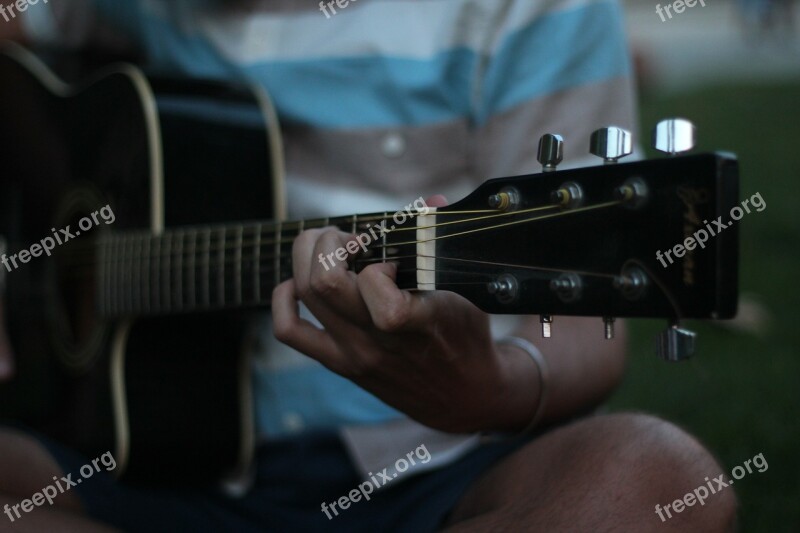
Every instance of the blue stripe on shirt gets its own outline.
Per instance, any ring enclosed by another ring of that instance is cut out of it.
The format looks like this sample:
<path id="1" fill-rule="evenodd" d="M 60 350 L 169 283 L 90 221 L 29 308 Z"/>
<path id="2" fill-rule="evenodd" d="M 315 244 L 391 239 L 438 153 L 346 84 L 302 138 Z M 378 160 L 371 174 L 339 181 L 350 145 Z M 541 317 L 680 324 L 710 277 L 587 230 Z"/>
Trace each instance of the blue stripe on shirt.
<path id="1" fill-rule="evenodd" d="M 254 66 L 247 69 L 249 75 L 263 83 L 272 95 L 284 119 L 323 127 L 338 128 L 376 127 L 402 125 L 418 125 L 441 122 L 469 115 L 471 77 L 475 67 L 476 55 L 470 50 L 460 49 L 442 53 L 429 60 L 418 60 L 394 57 L 370 57 L 282 62 L 274 62 Z"/>
<path id="2" fill-rule="evenodd" d="M 616 3 L 600 3 L 577 9 L 544 16 L 525 28 L 507 37 L 490 63 L 483 86 L 481 107 L 478 113 L 478 122 L 484 122 L 489 116 L 500 113 L 529 100 L 576 86 L 580 86 L 630 74 L 631 69 L 620 9 Z M 565 52 L 570 62 L 561 61 Z"/>
<path id="3" fill-rule="evenodd" d="M 620 10 L 615 2 L 605 2 L 543 16 L 527 26 L 508 35 L 490 59 L 477 108 L 471 100 L 479 55 L 474 49 L 458 48 L 444 51 L 428 59 L 378 56 L 272 61 L 246 66 L 234 65 L 220 55 L 203 35 L 182 33 L 178 24 L 147 12 L 139 13 L 147 20 L 137 28 L 128 20 L 128 31 L 140 31 L 154 66 L 162 70 L 212 78 L 231 79 L 244 75 L 268 89 L 283 120 L 325 128 L 361 128 L 423 125 L 470 118 L 481 124 L 490 117 L 527 101 L 558 91 L 624 75 L 630 72 Z M 563 50 L 572 61 L 564 62 Z M 609 27 L 620 30 L 608 32 Z"/>

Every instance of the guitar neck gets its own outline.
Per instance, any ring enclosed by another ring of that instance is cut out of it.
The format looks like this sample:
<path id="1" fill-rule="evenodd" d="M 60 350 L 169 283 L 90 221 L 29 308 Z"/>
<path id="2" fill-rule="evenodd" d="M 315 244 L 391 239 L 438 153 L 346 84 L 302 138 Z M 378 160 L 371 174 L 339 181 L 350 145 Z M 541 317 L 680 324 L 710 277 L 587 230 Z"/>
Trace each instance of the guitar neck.
<path id="1" fill-rule="evenodd" d="M 303 230 L 333 226 L 350 233 L 374 235 L 385 244 L 388 235 L 376 230 L 379 224 L 390 217 L 389 212 L 363 215 L 284 222 L 257 222 L 185 228 L 170 230 L 158 235 L 142 232 L 111 234 L 97 242 L 97 307 L 104 316 L 154 315 L 269 306 L 273 289 L 282 282 L 292 277 L 292 244 Z M 378 254 L 377 261 L 387 261 L 387 254 Z"/>

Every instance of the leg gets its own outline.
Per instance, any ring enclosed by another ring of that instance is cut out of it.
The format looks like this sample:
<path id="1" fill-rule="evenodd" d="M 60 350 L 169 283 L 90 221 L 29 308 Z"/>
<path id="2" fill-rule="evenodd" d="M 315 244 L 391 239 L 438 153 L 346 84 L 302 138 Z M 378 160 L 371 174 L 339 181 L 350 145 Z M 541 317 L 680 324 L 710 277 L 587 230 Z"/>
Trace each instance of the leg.
<path id="1" fill-rule="evenodd" d="M 667 505 L 703 484 L 706 476 L 717 476 L 723 471 L 712 457 L 694 438 L 667 422 L 646 415 L 618 414 L 585 419 L 554 430 L 531 442 L 490 469 L 469 489 L 454 509 L 449 522 L 450 531 L 615 531 L 619 530 L 654 531 L 731 531 L 734 525 L 736 501 L 732 490 L 722 491 L 710 497 L 703 506 L 695 505 L 663 522 L 655 512 L 656 504 Z"/>
<path id="2" fill-rule="evenodd" d="M 0 509 L 16 505 L 53 483 L 53 476 L 60 477 L 65 474 L 53 458 L 37 440 L 20 432 L 0 428 Z M 14 531 L 109 531 L 111 530 L 82 516 L 82 506 L 76 494 L 72 492 L 65 492 L 54 498 L 52 506 L 46 504 L 28 513 L 22 512 L 20 519 L 12 512 Z M 11 517 L 1 515 L 0 523 L 11 522 Z M 6 529 L 0 525 L 0 530 Z"/>

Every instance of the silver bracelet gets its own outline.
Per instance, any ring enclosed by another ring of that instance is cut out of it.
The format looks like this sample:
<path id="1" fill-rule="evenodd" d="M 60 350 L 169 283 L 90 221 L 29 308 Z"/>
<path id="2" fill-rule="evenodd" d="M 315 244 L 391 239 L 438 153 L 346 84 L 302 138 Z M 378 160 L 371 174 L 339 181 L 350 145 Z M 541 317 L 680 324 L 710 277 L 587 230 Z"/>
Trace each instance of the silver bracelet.
<path id="1" fill-rule="evenodd" d="M 540 387 L 539 400 L 536 410 L 533 417 L 530 422 L 520 434 L 526 434 L 532 431 L 536 426 L 544 413 L 547 397 L 547 388 L 546 384 L 549 379 L 549 369 L 545 359 L 539 349 L 532 343 L 526 339 L 514 336 L 508 336 L 497 341 L 498 344 L 505 344 L 514 346 L 519 348 L 526 352 L 533 360 L 537 366 L 539 371 L 539 383 Z"/>

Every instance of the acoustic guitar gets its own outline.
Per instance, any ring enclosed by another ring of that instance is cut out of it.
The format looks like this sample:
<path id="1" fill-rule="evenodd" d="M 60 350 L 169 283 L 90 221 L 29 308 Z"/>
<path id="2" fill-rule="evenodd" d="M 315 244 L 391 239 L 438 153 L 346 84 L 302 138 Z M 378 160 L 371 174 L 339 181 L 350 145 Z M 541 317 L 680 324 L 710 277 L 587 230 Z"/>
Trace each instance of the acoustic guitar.
<path id="1" fill-rule="evenodd" d="M 382 213 L 286 222 L 280 130 L 270 98 L 262 89 L 214 82 L 153 77 L 128 64 L 112 65 L 79 85 L 66 85 L 29 51 L 9 44 L 0 57 L 0 162 L 0 227 L 7 259 L 16 254 L 17 268 L 0 268 L 5 277 L 5 303 L 10 339 L 18 355 L 19 379 L 0 388 L 0 402 L 21 394 L 41 397 L 42 408 L 22 419 L 91 456 L 111 449 L 118 464 L 116 472 L 131 483 L 169 484 L 241 479 L 249 471 L 255 442 L 248 355 L 253 339 L 247 334 L 255 317 L 269 306 L 273 287 L 292 276 L 291 249 L 294 238 L 305 229 L 334 226 L 357 235 L 373 232 L 368 247 L 349 263 L 356 272 L 375 262 L 396 262 L 401 289 L 455 291 L 488 313 L 540 315 L 545 337 L 556 314 L 603 317 L 597 341 L 613 335 L 613 317 L 664 317 L 670 324 L 658 343 L 661 355 L 674 360 L 692 352 L 694 335 L 677 324 L 680 319 L 722 319 L 734 316 L 737 304 L 738 231 L 735 224 L 664 268 L 655 253 L 683 242 L 705 222 L 724 216 L 738 203 L 738 165 L 734 155 L 723 153 L 676 155 L 692 145 L 693 127 L 682 119 L 660 123 L 657 143 L 670 157 L 618 164 L 630 151 L 630 134 L 616 127 L 603 128 L 591 136 L 591 151 L 604 159 L 602 166 L 559 171 L 564 141 L 558 135 L 544 135 L 538 150 L 543 172 L 488 180 L 467 197 L 447 207 L 401 217 Z M 50 251 L 19 261 L 21 252 L 67 228 L 71 236 Z M 104 207 L 114 223 L 97 219 Z"/>

